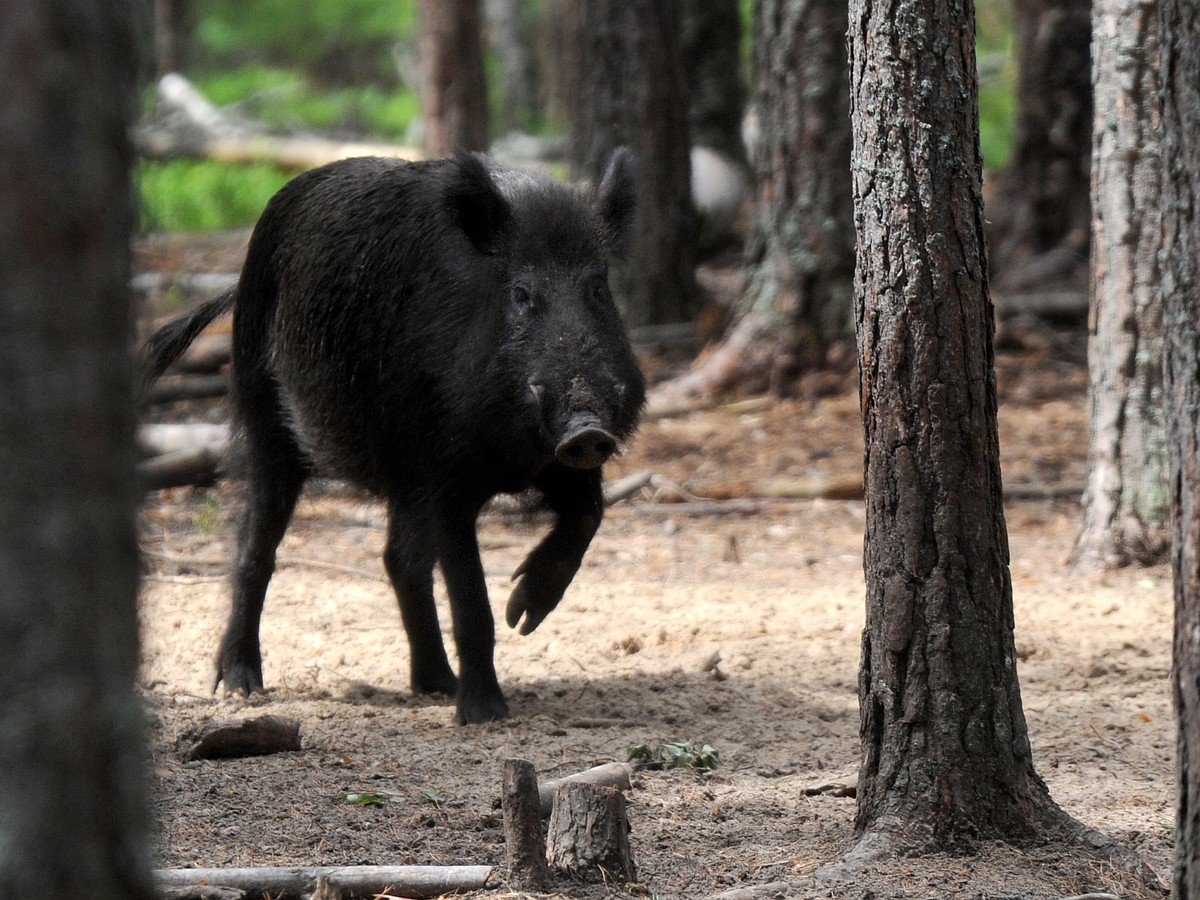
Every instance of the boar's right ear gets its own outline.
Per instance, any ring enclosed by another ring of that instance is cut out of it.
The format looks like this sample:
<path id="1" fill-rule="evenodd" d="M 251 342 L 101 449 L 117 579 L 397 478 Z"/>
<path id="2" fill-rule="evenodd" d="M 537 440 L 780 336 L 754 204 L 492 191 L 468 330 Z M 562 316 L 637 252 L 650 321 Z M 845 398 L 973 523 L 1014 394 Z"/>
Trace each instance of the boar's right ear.
<path id="1" fill-rule="evenodd" d="M 457 224 L 480 252 L 489 255 L 497 252 L 511 220 L 512 211 L 482 160 L 477 156 L 461 153 L 454 158 L 452 173 L 445 192 L 446 202 Z"/>
<path id="2" fill-rule="evenodd" d="M 628 241 L 637 209 L 636 169 L 637 164 L 633 154 L 627 147 L 619 147 L 613 153 L 596 195 L 596 210 L 605 232 L 605 238 L 612 252 L 619 257 L 624 256 L 627 249 Z"/>

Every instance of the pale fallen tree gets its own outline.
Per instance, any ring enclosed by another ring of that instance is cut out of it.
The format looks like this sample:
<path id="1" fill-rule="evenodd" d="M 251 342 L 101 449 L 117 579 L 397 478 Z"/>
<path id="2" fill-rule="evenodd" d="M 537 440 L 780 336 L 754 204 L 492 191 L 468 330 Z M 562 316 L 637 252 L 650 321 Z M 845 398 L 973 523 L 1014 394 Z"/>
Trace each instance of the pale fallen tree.
<path id="1" fill-rule="evenodd" d="M 492 866 L 320 866 L 316 867 L 289 867 L 162 869 L 155 871 L 156 882 L 174 898 L 203 898 L 214 889 L 225 891 L 227 896 L 256 900 L 260 898 L 306 900 L 319 892 L 325 898 L 348 898 L 386 896 L 400 896 L 408 898 L 433 898 L 448 894 L 485 890 L 494 871 Z"/>
<path id="2" fill-rule="evenodd" d="M 157 89 L 156 120 L 138 125 L 133 134 L 135 147 L 142 156 L 149 159 L 194 158 L 236 164 L 268 162 L 280 168 L 301 170 L 315 167 L 344 158 L 358 156 L 377 156 L 410 160 L 421 159 L 421 153 L 414 148 L 388 144 L 337 141 L 311 136 L 277 136 L 265 134 L 260 125 L 231 118 L 215 107 L 181 75 L 171 72 L 160 79 Z"/>

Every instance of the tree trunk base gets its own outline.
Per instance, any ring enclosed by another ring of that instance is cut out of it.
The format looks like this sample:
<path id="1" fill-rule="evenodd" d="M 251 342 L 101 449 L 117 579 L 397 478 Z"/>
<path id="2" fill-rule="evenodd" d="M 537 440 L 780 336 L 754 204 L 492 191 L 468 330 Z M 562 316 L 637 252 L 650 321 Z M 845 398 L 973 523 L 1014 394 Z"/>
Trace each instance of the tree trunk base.
<path id="1" fill-rule="evenodd" d="M 624 796 L 618 789 L 577 782 L 562 784 L 555 793 L 554 805 L 549 824 L 547 860 L 551 867 L 579 880 L 598 880 L 637 883 L 636 866 L 629 845 L 629 829 Z"/>

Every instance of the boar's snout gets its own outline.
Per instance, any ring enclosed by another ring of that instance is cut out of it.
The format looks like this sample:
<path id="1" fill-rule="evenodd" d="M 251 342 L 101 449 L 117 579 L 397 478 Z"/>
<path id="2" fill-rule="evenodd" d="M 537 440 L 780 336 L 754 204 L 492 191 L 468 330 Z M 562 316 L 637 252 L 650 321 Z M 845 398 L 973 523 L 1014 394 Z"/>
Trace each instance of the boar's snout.
<path id="1" fill-rule="evenodd" d="M 599 467 L 613 455 L 617 448 L 618 441 L 615 436 L 603 428 L 595 417 L 589 415 L 572 417 L 565 431 L 565 435 L 555 448 L 555 456 L 562 463 L 573 468 L 586 469 Z"/>

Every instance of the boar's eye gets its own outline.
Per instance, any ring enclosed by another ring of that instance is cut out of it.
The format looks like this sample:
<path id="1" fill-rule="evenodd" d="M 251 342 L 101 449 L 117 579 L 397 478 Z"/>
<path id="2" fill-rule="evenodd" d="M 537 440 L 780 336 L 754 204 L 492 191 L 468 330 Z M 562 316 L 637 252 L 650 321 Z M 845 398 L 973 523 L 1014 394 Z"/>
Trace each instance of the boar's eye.
<path id="1" fill-rule="evenodd" d="M 511 289 L 510 300 L 514 311 L 522 314 L 531 311 L 535 305 L 535 301 L 527 286 L 520 284 L 514 284 Z"/>
<path id="2" fill-rule="evenodd" d="M 584 286 L 585 296 L 588 302 L 595 305 L 603 305 L 609 301 L 609 288 L 607 275 L 598 273 L 587 278 Z"/>

